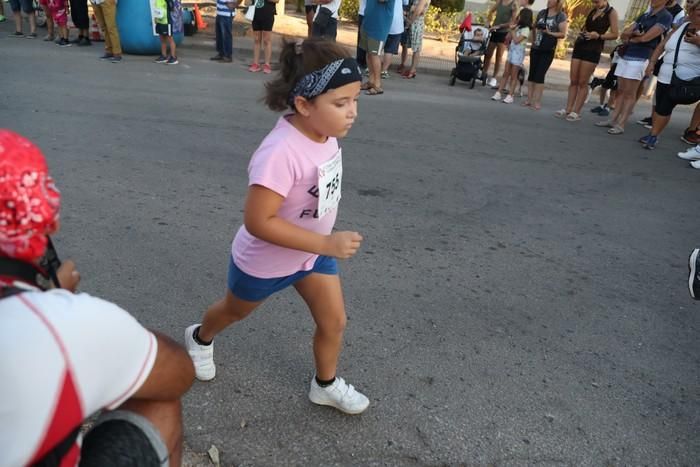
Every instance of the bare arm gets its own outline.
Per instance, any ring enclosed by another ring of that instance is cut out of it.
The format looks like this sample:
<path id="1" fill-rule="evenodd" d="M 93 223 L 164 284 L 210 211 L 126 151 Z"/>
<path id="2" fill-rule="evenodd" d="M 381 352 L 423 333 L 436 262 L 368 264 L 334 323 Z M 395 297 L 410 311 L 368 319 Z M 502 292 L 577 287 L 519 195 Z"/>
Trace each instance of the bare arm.
<path id="1" fill-rule="evenodd" d="M 651 29 L 642 35 L 639 35 L 631 37 L 630 40 L 631 43 L 642 43 L 650 41 L 656 38 L 661 35 L 664 31 L 663 27 L 658 25 L 654 25 Z"/>
<path id="2" fill-rule="evenodd" d="M 359 248 L 362 237 L 356 232 L 336 232 L 329 235 L 324 235 L 304 229 L 280 218 L 277 214 L 284 200 L 283 196 L 269 189 L 259 185 L 252 185 L 249 189 L 245 205 L 244 224 L 250 234 L 264 241 L 283 247 L 321 255 L 337 257 L 343 259 L 353 256 Z"/>

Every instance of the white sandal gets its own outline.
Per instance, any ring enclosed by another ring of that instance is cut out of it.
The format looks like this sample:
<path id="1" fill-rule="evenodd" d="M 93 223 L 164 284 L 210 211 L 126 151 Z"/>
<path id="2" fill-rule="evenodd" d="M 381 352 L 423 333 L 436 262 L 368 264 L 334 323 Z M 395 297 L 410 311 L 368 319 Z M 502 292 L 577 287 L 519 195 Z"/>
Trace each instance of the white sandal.
<path id="1" fill-rule="evenodd" d="M 554 113 L 554 116 L 558 118 L 563 118 L 567 116 L 567 113 L 565 109 L 562 109 Z"/>
<path id="2" fill-rule="evenodd" d="M 572 111 L 566 116 L 566 120 L 570 122 L 573 122 L 581 120 L 581 116 L 578 114 Z"/>

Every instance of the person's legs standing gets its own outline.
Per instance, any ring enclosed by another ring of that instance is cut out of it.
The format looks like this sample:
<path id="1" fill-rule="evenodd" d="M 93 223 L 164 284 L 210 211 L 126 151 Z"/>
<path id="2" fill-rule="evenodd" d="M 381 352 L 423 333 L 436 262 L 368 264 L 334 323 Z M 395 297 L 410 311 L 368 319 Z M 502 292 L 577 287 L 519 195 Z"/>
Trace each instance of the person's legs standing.
<path id="1" fill-rule="evenodd" d="M 118 28 L 116 20 L 116 0 L 105 0 L 101 5 L 101 7 L 105 23 L 106 30 L 105 31 L 105 36 L 109 35 L 112 53 L 117 62 L 121 59 L 122 52 Z"/>
<path id="2" fill-rule="evenodd" d="M 489 42 L 484 58 L 483 71 L 484 74 L 488 75 L 488 70 L 490 66 L 493 56 L 498 45 L 494 42 Z"/>
<path id="3" fill-rule="evenodd" d="M 581 60 L 580 63 L 577 82 L 578 84 L 573 109 L 569 110 L 569 112 L 573 111 L 575 113 L 580 115 L 583 106 L 588 96 L 589 89 L 588 88 L 588 83 L 597 66 L 597 63 Z"/>
<path id="4" fill-rule="evenodd" d="M 572 59 L 570 63 L 570 83 L 568 88 L 568 92 L 567 101 L 564 114 L 566 115 L 573 110 L 575 103 L 578 90 L 579 75 L 581 63 L 581 59 Z"/>
<path id="5" fill-rule="evenodd" d="M 48 4 L 46 0 L 41 0 L 40 5 L 44 13 L 46 20 L 47 32 L 47 36 L 44 37 L 44 41 L 50 42 L 55 39 L 54 24 L 50 9 L 49 10 Z M 2 2 L 0 0 L 0 5 Z"/>
<path id="6" fill-rule="evenodd" d="M 74 42 L 80 45 L 90 45 L 89 34 L 89 22 L 87 0 L 70 0 L 70 11 L 72 20 L 75 26 L 79 31 L 79 36 Z"/>
<path id="7" fill-rule="evenodd" d="M 367 68 L 366 51 L 362 48 L 360 46 L 361 33 L 362 29 L 362 24 L 364 16 L 362 15 L 358 15 L 358 27 L 357 40 L 356 55 L 356 59 L 361 68 L 365 69 Z"/>
<path id="8" fill-rule="evenodd" d="M 262 42 L 262 38 L 263 30 L 254 30 L 253 33 L 254 40 L 253 47 L 253 61 L 251 67 L 250 65 L 249 71 L 256 72 L 260 70 L 259 62 L 260 58 L 260 50 Z"/>
<path id="9" fill-rule="evenodd" d="M 111 58 L 113 55 L 113 50 L 112 46 L 111 37 L 107 32 L 107 26 L 102 4 L 94 4 L 93 7 L 93 11 L 95 15 L 97 21 L 100 27 L 104 33 L 105 47 L 105 53 L 102 58 Z"/>
<path id="10" fill-rule="evenodd" d="M 264 60 L 263 71 L 267 74 L 269 74 L 271 69 L 272 45 L 272 31 L 262 31 L 262 40 L 264 47 Z"/>
<path id="11" fill-rule="evenodd" d="M 496 49 L 495 54 L 494 69 L 493 78 L 497 78 L 498 74 L 500 70 L 503 58 L 504 52 L 506 49 L 505 45 L 502 41 L 501 43 L 496 44 Z"/>
<path id="12" fill-rule="evenodd" d="M 30 27 L 30 32 L 28 37 L 36 37 L 36 17 L 34 9 L 34 5 L 32 0 L 21 0 L 21 9 L 28 18 L 28 20 Z"/>

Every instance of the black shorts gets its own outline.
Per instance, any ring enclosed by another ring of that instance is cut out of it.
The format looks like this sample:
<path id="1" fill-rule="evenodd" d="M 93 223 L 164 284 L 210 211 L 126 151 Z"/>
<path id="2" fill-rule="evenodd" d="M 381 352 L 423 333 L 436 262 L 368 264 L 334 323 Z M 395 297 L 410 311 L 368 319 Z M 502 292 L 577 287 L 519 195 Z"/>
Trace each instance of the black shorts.
<path id="1" fill-rule="evenodd" d="M 671 86 L 668 84 L 661 83 L 657 81 L 655 100 L 655 107 L 654 109 L 655 113 L 663 117 L 670 117 L 677 104 L 670 99 L 670 92 Z M 687 103 L 690 105 L 694 103 Z"/>
<path id="2" fill-rule="evenodd" d="M 577 59 L 596 64 L 600 63 L 601 51 L 595 49 L 591 49 L 586 47 L 575 45 L 572 52 L 572 59 Z"/>
<path id="3" fill-rule="evenodd" d="M 254 18 L 252 22 L 252 27 L 253 31 L 272 31 L 276 12 L 276 4 L 271 2 L 265 2 L 264 6 L 260 8 L 256 8 Z"/>
<path id="4" fill-rule="evenodd" d="M 491 33 L 489 41 L 494 43 L 495 44 L 504 43 L 506 37 L 508 33 L 508 31 L 495 31 Z"/>
<path id="5" fill-rule="evenodd" d="M 610 68 L 602 84 L 602 88 L 610 90 L 616 90 L 618 85 L 617 78 L 615 74 L 617 63 L 613 63 Z"/>
<path id="6" fill-rule="evenodd" d="M 172 27 L 170 24 L 166 24 L 156 23 L 155 28 L 155 30 L 158 35 L 167 37 L 172 36 Z"/>
<path id="7" fill-rule="evenodd" d="M 529 70 L 528 81 L 543 85 L 545 76 L 554 58 L 554 50 L 545 51 L 537 49 L 531 49 L 530 56 L 530 68 Z"/>
<path id="8" fill-rule="evenodd" d="M 318 5 L 305 5 L 305 13 L 307 14 L 311 12 L 316 12 Z"/>

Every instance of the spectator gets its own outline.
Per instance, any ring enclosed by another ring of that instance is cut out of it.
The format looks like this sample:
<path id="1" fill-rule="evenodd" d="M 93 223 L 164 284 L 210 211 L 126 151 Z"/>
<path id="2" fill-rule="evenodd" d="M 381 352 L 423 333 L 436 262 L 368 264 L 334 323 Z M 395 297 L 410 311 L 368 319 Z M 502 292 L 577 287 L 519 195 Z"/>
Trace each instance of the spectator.
<path id="1" fill-rule="evenodd" d="M 364 74 L 368 74 L 366 55 L 366 51 L 360 47 L 360 42 L 362 27 L 366 5 L 366 0 L 359 0 L 358 19 L 357 41 L 356 54 L 356 59 L 359 65 L 362 69 Z"/>
<path id="2" fill-rule="evenodd" d="M 530 66 L 528 78 L 528 99 L 521 105 L 528 106 L 535 110 L 540 110 L 545 76 L 554 58 L 558 40 L 565 38 L 567 31 L 567 15 L 562 11 L 563 5 L 563 0 L 547 0 L 547 8 L 539 12 L 535 24 L 534 38 L 530 53 Z"/>
<path id="3" fill-rule="evenodd" d="M 394 4 L 394 10 L 392 23 L 390 28 L 385 47 L 382 63 L 382 71 L 381 75 L 383 79 L 389 78 L 389 69 L 391 65 L 393 56 L 399 54 L 399 48 L 404 30 L 404 19 L 403 0 L 396 0 Z"/>
<path id="4" fill-rule="evenodd" d="M 518 8 L 516 0 L 496 0 L 496 3 L 491 7 L 487 13 L 487 17 L 489 20 L 495 15 L 492 25 L 490 29 L 491 33 L 488 47 L 484 58 L 483 73 L 488 74 L 488 70 L 495 51 L 494 71 L 492 77 L 488 79 L 487 85 L 494 88 L 498 85 L 496 78 L 500 69 L 503 56 L 506 49 L 505 39 L 510 30 L 511 24 L 515 20 Z"/>
<path id="5" fill-rule="evenodd" d="M 255 0 L 255 14 L 252 22 L 252 26 L 254 38 L 253 57 L 253 62 L 248 69 L 251 72 L 258 72 L 262 69 L 264 74 L 271 74 L 272 33 L 276 12 L 276 5 L 279 0 Z M 263 48 L 264 54 L 264 63 L 262 68 L 259 65 L 261 47 Z"/>
<path id="6" fill-rule="evenodd" d="M 559 110 L 554 114 L 559 118 L 564 118 L 568 121 L 576 121 L 581 120 L 580 112 L 589 95 L 589 81 L 599 62 L 603 49 L 606 40 L 616 40 L 619 34 L 618 29 L 618 16 L 616 10 L 608 4 L 607 0 L 594 0 L 594 7 L 587 16 L 583 27 L 574 44 L 570 68 L 570 84 L 568 90 L 568 97 L 566 108 Z"/>
<path id="7" fill-rule="evenodd" d="M 509 36 L 507 40 L 509 49 L 506 66 L 499 87 L 491 99 L 497 101 L 502 99 L 502 94 L 504 91 L 507 96 L 503 97 L 503 102 L 510 105 L 514 100 L 513 95 L 517 86 L 518 76 L 523 64 L 525 56 L 525 49 L 527 40 L 530 35 L 530 30 L 532 26 L 533 18 L 532 10 L 528 8 L 523 8 L 518 14 L 514 31 Z M 510 85 L 510 92 L 507 91 Z"/>
<path id="8" fill-rule="evenodd" d="M 158 466 L 163 465 L 180 466 L 183 437 L 180 399 L 192 384 L 194 373 L 192 363 L 185 351 L 166 336 L 146 330 L 130 315 L 116 305 L 83 293 L 73 293 L 80 279 L 73 262 L 67 261 L 53 272 L 62 289 L 47 290 L 51 281 L 40 259 L 47 250 L 48 236 L 59 228 L 60 195 L 48 173 L 43 155 L 31 142 L 7 130 L 0 130 L 0 289 L 0 328 L 4 333 L 0 349 L 0 466 L 47 465 L 102 467 L 121 465 Z M 78 446 L 76 442 L 83 421 L 101 410 L 105 410 Z"/>
<path id="9" fill-rule="evenodd" d="M 177 50 L 173 35 L 178 32 L 178 24 L 182 24 L 181 12 L 180 7 L 179 0 L 156 0 L 156 5 L 160 15 L 155 21 L 155 29 L 159 37 L 161 45 L 161 54 L 155 61 L 155 63 L 161 63 L 169 65 L 175 65 L 179 63 L 177 56 Z"/>
<path id="10" fill-rule="evenodd" d="M 217 61 L 224 63 L 231 63 L 233 50 L 232 47 L 232 34 L 233 19 L 235 15 L 235 9 L 241 1 L 239 0 L 230 1 L 226 0 L 217 0 L 217 13 L 215 22 L 216 30 L 216 43 L 217 55 L 213 56 L 210 60 Z"/>
<path id="11" fill-rule="evenodd" d="M 688 0 L 686 6 L 689 21 L 665 38 L 652 54 L 645 72 L 647 76 L 651 75 L 660 56 L 663 52 L 665 58 L 659 70 L 655 98 L 651 132 L 646 136 L 642 137 L 640 141 L 645 149 L 654 149 L 658 142 L 658 137 L 665 128 L 670 120 L 673 109 L 679 104 L 687 105 L 696 103 L 697 101 L 678 102 L 672 98 L 671 93 L 673 89 L 672 80 L 674 73 L 680 80 L 691 81 L 700 77 L 700 13 L 700 0 Z M 696 128 L 700 122 L 694 120 L 689 127 Z"/>
<path id="12" fill-rule="evenodd" d="M 409 44 L 408 46 L 410 31 L 410 25 L 408 22 L 408 16 L 414 0 L 402 0 L 402 13 L 404 25 L 404 29 L 401 35 L 400 43 L 401 47 L 401 53 L 400 64 L 396 72 L 402 75 L 406 70 L 406 63 L 408 56 Z"/>
<path id="13" fill-rule="evenodd" d="M 314 17 L 318 7 L 317 3 L 316 5 L 313 0 L 304 0 L 305 10 L 305 16 L 307 24 L 307 37 L 312 37 L 312 29 Z"/>
<path id="14" fill-rule="evenodd" d="M 48 0 L 39 0 L 39 4 L 43 11 L 46 19 L 47 35 L 43 39 L 44 41 L 49 42 L 53 42 L 55 39 L 54 25 L 48 5 Z M 0 1 L 0 5 L 2 5 L 2 1 Z"/>
<path id="15" fill-rule="evenodd" d="M 14 19 L 15 25 L 15 32 L 10 36 L 13 37 L 20 38 L 25 37 L 23 30 L 23 22 L 22 13 L 27 16 L 29 21 L 30 31 L 26 36 L 28 38 L 37 38 L 36 29 L 36 18 L 32 0 L 10 0 L 10 4 Z"/>
<path id="16" fill-rule="evenodd" d="M 70 8 L 71 18 L 75 26 L 79 32 L 78 38 L 71 42 L 80 46 L 91 46 L 92 44 L 89 37 L 89 31 L 88 0 L 70 0 Z"/>
<path id="17" fill-rule="evenodd" d="M 410 26 L 410 31 L 408 45 L 412 51 L 411 64 L 410 69 L 403 73 L 403 77 L 407 79 L 415 79 L 420 60 L 420 56 L 422 49 L 423 38 L 425 26 L 425 15 L 430 5 L 430 0 L 416 0 L 411 7 L 408 19 Z"/>
<path id="18" fill-rule="evenodd" d="M 96 18 L 100 26 L 104 33 L 105 39 L 105 54 L 99 58 L 116 64 L 122 61 L 122 52 L 118 27 L 116 20 L 116 12 L 117 0 L 90 0 L 93 4 L 93 10 Z"/>
<path id="19" fill-rule="evenodd" d="M 72 45 L 69 39 L 69 31 L 67 25 L 68 18 L 67 11 L 67 0 L 48 0 L 48 9 L 53 22 L 58 31 L 59 39 L 56 44 L 62 47 L 68 47 Z"/>
<path id="20" fill-rule="evenodd" d="M 665 8 L 665 0 L 651 0 L 650 11 L 639 16 L 636 21 L 629 25 L 622 34 L 622 39 L 624 43 L 617 66 L 616 74 L 618 78 L 617 105 L 616 110 L 610 119 L 595 124 L 601 127 L 609 127 L 608 134 L 617 135 L 624 133 L 624 127 L 629 117 L 633 112 L 638 90 L 648 64 L 648 60 L 654 50 L 661 40 L 661 36 L 671 27 L 672 16 Z"/>
<path id="21" fill-rule="evenodd" d="M 318 1 L 319 7 L 316 12 L 312 29 L 312 36 L 327 39 L 332 41 L 336 40 L 339 15 L 339 9 L 341 5 L 341 0 L 315 0 Z"/>
<path id="22" fill-rule="evenodd" d="M 381 58 L 384 52 L 385 45 L 393 19 L 395 1 L 401 0 L 367 0 L 361 31 L 360 47 L 366 52 L 369 71 L 368 81 L 362 85 L 362 89 L 366 90 L 366 95 L 379 95 L 384 93 L 381 83 Z"/>

